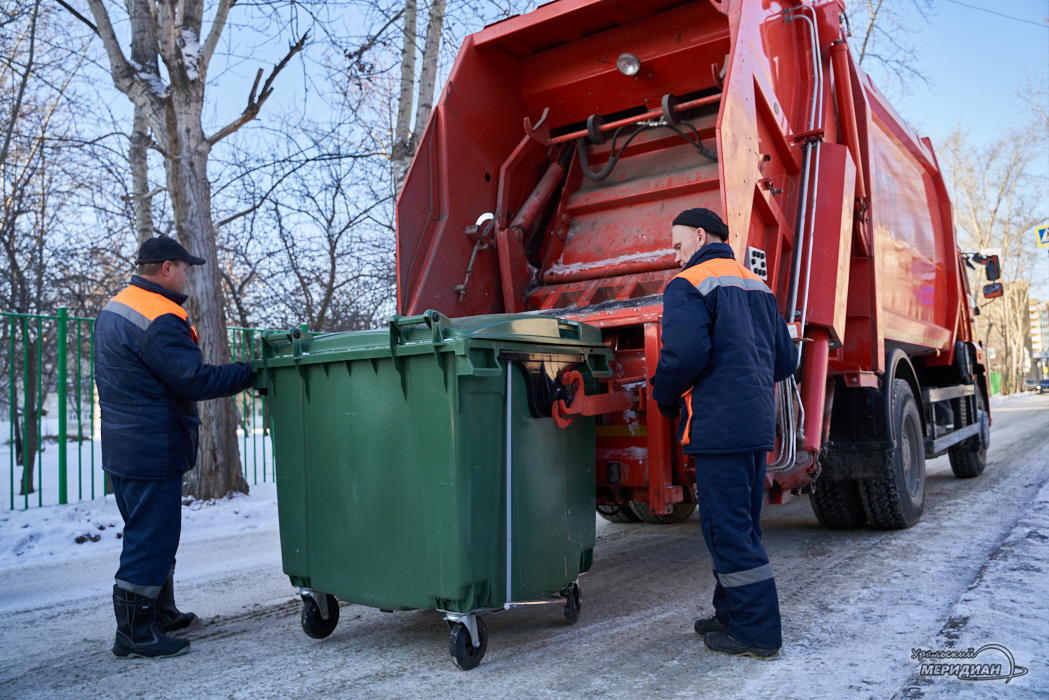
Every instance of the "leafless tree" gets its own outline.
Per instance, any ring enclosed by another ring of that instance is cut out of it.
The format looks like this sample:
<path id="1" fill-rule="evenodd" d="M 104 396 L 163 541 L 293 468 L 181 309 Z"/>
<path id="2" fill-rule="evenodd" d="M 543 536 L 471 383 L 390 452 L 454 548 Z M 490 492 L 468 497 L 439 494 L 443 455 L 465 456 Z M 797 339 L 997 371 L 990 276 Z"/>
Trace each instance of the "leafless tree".
<path id="1" fill-rule="evenodd" d="M 886 87 L 906 93 L 916 84 L 930 85 L 932 79 L 921 67 L 914 42 L 920 35 L 923 23 L 927 23 L 934 9 L 933 0 L 846 0 L 846 10 L 853 33 L 852 45 L 856 53 L 857 62 L 869 72 L 873 70 L 887 81 Z M 912 17 L 920 18 L 919 24 L 908 20 L 908 11 L 913 9 Z"/>
<path id="2" fill-rule="evenodd" d="M 375 315 L 392 293 L 392 236 L 387 222 L 390 200 L 382 183 L 386 179 L 376 152 L 359 150 L 351 138 L 357 127 L 334 112 L 323 123 L 303 122 L 282 125 L 283 140 L 268 151 L 266 162 L 260 162 L 251 147 L 234 155 L 239 176 L 221 188 L 223 204 L 237 210 L 225 218 L 219 232 L 226 291 L 231 305 L 257 325 L 274 328 L 306 323 L 314 330 L 350 330 L 370 327 L 379 321 Z"/>
<path id="3" fill-rule="evenodd" d="M 394 309 L 393 202 L 432 107 L 441 69 L 454 57 L 464 33 L 526 6 L 522 3 L 434 3 L 366 1 L 355 3 L 365 18 L 358 36 L 323 35 L 339 52 L 320 67 L 329 78 L 317 98 L 324 106 L 318 117 L 287 114 L 281 122 L 238 143 L 228 157 L 227 169 L 236 175 L 216 187 L 220 260 L 228 303 L 245 325 L 279 327 L 306 322 L 314 329 L 339 330 L 373 326 Z M 427 26 L 422 35 L 415 30 L 419 21 Z M 275 146 L 272 134 L 281 134 Z"/>
<path id="4" fill-rule="evenodd" d="M 976 323 L 987 344 L 1000 351 L 1003 371 L 1003 393 L 1015 392 L 1017 378 L 1022 374 L 1029 292 L 1034 275 L 1037 256 L 1031 230 L 1046 214 L 1042 191 L 1034 185 L 1031 169 L 1033 155 L 1026 133 L 1013 132 L 986 146 L 975 146 L 967 131 L 957 129 L 939 151 L 952 193 L 955 229 L 963 250 L 998 254 L 1001 260 L 1005 292 L 1003 297 L 984 303 Z M 973 287 L 982 288 L 982 277 L 975 277 Z"/>
<path id="5" fill-rule="evenodd" d="M 52 7 L 39 1 L 30 3 L 0 2 L 0 236 L 4 273 L 0 278 L 0 310 L 22 316 L 5 317 L 0 333 L 3 343 L 2 398 L 13 421 L 21 410 L 22 424 L 19 458 L 24 467 L 21 490 L 25 495 L 35 490 L 32 467 L 42 443 L 39 427 L 45 398 L 54 391 L 56 358 L 54 322 L 38 318 L 65 303 L 65 272 L 60 231 L 70 229 L 69 222 L 75 218 L 76 191 L 87 174 L 83 161 L 65 152 L 64 144 L 76 135 L 75 120 L 67 107 L 78 100 L 71 83 L 84 63 L 84 44 L 66 41 Z M 11 374 L 16 376 L 15 386 L 7 385 Z M 74 313 L 83 310 L 74 305 L 70 310 Z"/>
<path id="6" fill-rule="evenodd" d="M 94 24 L 76 12 L 102 39 L 115 87 L 129 98 L 136 112 L 136 137 L 142 134 L 141 123 L 147 124 L 151 135 L 150 146 L 163 156 L 166 194 L 173 213 L 177 237 L 189 249 L 209 262 L 189 278 L 190 310 L 202 342 L 205 361 L 219 365 L 230 360 L 214 226 L 211 213 L 211 185 L 208 173 L 208 158 L 213 147 L 255 118 L 273 92 L 275 78 L 306 43 L 306 33 L 299 35 L 280 62 L 273 66 L 264 81 L 264 69 L 260 67 L 242 113 L 211 134 L 206 134 L 202 120 L 208 71 L 236 0 L 221 0 L 207 8 L 202 0 L 129 0 L 123 9 L 101 0 L 86 0 Z M 199 498 L 218 498 L 234 491 L 247 492 L 247 484 L 241 475 L 233 399 L 201 403 L 202 426 L 198 467 L 186 476 L 185 491 Z M 130 58 L 114 27 L 111 14 L 125 12 L 130 31 Z M 132 160 L 136 169 L 134 193 L 137 202 L 148 202 L 149 192 L 143 186 L 140 161 Z M 141 236 L 147 226 L 142 222 L 138 229 Z M 211 11 L 210 20 L 205 24 L 205 11 Z"/>
<path id="7" fill-rule="evenodd" d="M 360 89 L 368 82 L 372 90 L 379 85 L 384 95 L 383 106 L 373 113 L 360 112 L 373 129 L 382 129 L 381 139 L 384 143 L 392 174 L 394 191 L 399 189 L 433 108 L 435 91 L 442 71 L 450 62 L 466 33 L 479 30 L 488 22 L 504 18 L 531 8 L 535 3 L 525 1 L 487 2 L 464 0 L 432 0 L 427 4 L 414 0 L 391 2 L 361 1 L 369 31 L 357 45 L 345 48 L 344 54 L 347 60 L 345 70 L 350 83 Z M 424 34 L 419 34 L 420 25 L 426 26 Z"/>

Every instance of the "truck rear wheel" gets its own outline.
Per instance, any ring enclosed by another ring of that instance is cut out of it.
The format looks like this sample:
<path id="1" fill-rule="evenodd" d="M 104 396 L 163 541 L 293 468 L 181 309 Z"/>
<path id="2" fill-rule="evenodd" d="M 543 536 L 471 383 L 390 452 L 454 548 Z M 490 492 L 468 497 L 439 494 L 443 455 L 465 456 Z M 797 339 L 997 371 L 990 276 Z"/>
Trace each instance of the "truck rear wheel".
<path id="1" fill-rule="evenodd" d="M 696 508 L 696 504 L 684 503 L 677 503 L 672 506 L 672 513 L 664 515 L 651 513 L 649 504 L 645 502 L 631 502 L 630 506 L 637 518 L 641 521 L 652 524 L 672 524 L 684 522 L 692 515 Z"/>
<path id="2" fill-rule="evenodd" d="M 832 482 L 817 481 L 810 496 L 810 503 L 814 513 L 821 524 L 830 529 L 855 529 L 863 527 L 867 524 L 867 518 L 856 479 Z"/>
<path id="3" fill-rule="evenodd" d="M 912 526 L 920 520 L 923 511 L 926 481 L 924 445 L 921 420 L 917 404 L 909 384 L 905 380 L 895 379 L 892 386 L 890 413 L 894 430 L 895 444 L 886 466 L 888 475 L 882 478 L 867 478 L 858 480 L 863 505 L 870 525 L 876 529 L 904 529 Z"/>
<path id="4" fill-rule="evenodd" d="M 629 504 L 597 504 L 596 509 L 598 514 L 607 521 L 617 523 L 636 523 L 640 521 Z"/>
<path id="5" fill-rule="evenodd" d="M 981 433 L 950 448 L 949 453 L 949 459 L 954 475 L 959 478 L 972 478 L 982 474 L 986 466 L 986 451 L 989 440 L 989 424 L 986 412 L 986 403 L 981 391 L 976 389 L 977 415 L 974 420 L 969 417 L 969 403 L 963 399 L 958 400 L 956 408 L 957 414 L 956 428 L 964 427 L 976 422 L 980 423 Z"/>

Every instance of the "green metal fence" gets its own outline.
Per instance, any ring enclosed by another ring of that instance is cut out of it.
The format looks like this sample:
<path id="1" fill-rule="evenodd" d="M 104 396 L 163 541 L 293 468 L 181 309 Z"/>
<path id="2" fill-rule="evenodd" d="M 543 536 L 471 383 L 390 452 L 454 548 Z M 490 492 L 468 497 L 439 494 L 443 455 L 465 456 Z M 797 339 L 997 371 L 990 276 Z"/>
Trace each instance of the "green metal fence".
<path id="1" fill-rule="evenodd" d="M 97 434 L 99 416 L 94 389 L 94 319 L 69 316 L 66 309 L 59 309 L 57 315 L 0 314 L 0 444 L 0 475 L 0 508 L 24 508 L 97 498 L 110 491 L 101 466 L 100 441 Z M 244 477 L 252 486 L 274 480 L 274 465 L 264 397 L 255 397 L 249 390 L 234 398 L 241 426 L 240 444 Z M 234 361 L 249 361 L 255 353 L 262 330 L 234 327 L 227 329 Z"/>
<path id="2" fill-rule="evenodd" d="M 262 482 L 272 481 L 275 477 L 272 446 L 267 447 L 271 437 L 269 415 L 265 396 L 256 396 L 253 391 L 246 391 L 235 398 L 243 427 L 243 440 L 241 452 L 244 477 L 251 484 L 258 484 L 260 475 Z M 235 361 L 249 361 L 256 356 L 262 334 L 266 330 L 235 327 L 229 327 L 227 331 L 231 342 L 231 355 Z"/>

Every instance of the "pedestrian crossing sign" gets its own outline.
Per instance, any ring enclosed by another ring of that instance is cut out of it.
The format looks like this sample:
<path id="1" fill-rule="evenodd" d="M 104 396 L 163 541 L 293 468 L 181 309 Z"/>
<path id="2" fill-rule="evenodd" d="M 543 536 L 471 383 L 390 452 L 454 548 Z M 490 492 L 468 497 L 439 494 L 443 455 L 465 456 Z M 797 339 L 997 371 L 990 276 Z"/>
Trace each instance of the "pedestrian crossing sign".
<path id="1" fill-rule="evenodd" d="M 1036 232 L 1037 234 L 1039 247 L 1049 247 L 1049 222 L 1036 228 Z"/>

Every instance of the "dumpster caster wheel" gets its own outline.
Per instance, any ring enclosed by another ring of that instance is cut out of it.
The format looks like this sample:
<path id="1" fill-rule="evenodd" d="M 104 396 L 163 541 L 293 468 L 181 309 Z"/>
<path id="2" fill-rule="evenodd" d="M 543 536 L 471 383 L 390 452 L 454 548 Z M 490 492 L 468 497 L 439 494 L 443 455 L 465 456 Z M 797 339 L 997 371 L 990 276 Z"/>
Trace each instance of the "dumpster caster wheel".
<path id="1" fill-rule="evenodd" d="M 569 625 L 573 625 L 578 621 L 581 607 L 581 592 L 577 582 L 573 582 L 561 590 L 560 593 L 566 599 L 564 605 L 564 615 L 566 620 Z"/>
<path id="2" fill-rule="evenodd" d="M 304 632 L 311 638 L 322 639 L 330 635 L 337 625 L 339 618 L 339 607 L 337 599 L 332 594 L 325 594 L 328 611 L 328 620 L 323 619 L 317 602 L 310 596 L 306 595 L 302 596 L 304 604 L 302 610 L 301 621 Z"/>
<path id="3" fill-rule="evenodd" d="M 480 646 L 474 646 L 467 626 L 461 622 L 457 622 L 452 626 L 450 638 L 450 653 L 456 666 L 463 670 L 471 670 L 477 667 L 486 653 L 487 645 L 487 634 L 485 622 L 478 616 L 475 621 Z"/>

